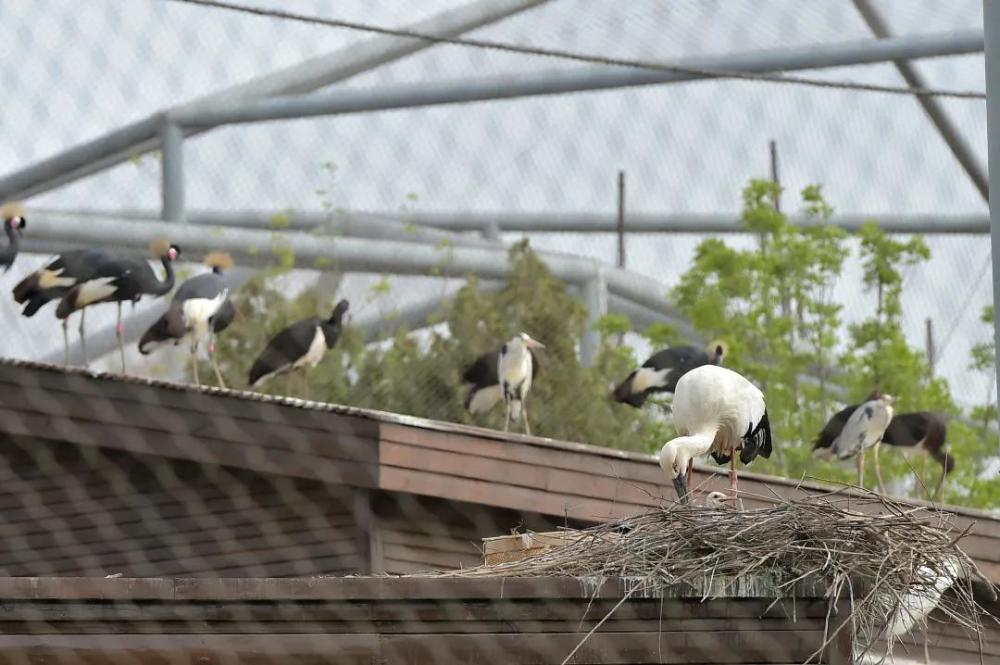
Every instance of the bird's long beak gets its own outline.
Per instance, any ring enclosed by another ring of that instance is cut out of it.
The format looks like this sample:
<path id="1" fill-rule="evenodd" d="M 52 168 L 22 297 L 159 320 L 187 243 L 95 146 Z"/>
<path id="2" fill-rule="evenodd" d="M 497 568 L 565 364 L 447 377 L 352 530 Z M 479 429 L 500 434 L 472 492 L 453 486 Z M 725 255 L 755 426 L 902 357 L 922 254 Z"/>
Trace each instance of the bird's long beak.
<path id="1" fill-rule="evenodd" d="M 682 472 L 677 476 L 673 478 L 673 484 L 680 503 L 686 504 L 690 504 L 690 497 L 687 484 L 686 474 Z"/>
<path id="2" fill-rule="evenodd" d="M 534 339 L 529 337 L 526 342 L 527 346 L 534 348 L 546 348 L 544 344 Z"/>

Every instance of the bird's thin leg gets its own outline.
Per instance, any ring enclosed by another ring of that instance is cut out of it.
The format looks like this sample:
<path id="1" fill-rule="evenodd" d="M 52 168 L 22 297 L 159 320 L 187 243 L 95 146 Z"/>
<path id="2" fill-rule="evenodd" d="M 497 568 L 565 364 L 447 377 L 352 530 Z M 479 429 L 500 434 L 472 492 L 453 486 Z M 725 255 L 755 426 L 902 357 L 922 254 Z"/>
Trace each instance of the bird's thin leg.
<path id="1" fill-rule="evenodd" d="M 200 386 L 199 374 L 198 372 L 197 349 L 197 343 L 193 343 L 191 347 L 191 359 L 193 376 L 195 385 Z"/>
<path id="2" fill-rule="evenodd" d="M 524 429 L 526 434 L 530 435 L 531 433 L 526 405 L 526 400 L 522 398 L 521 402 L 522 416 L 524 420 Z"/>
<path id="3" fill-rule="evenodd" d="M 511 403 L 509 397 L 505 394 L 505 404 L 506 410 L 504 430 L 506 433 L 509 429 L 509 427 L 511 416 Z"/>
<path id="4" fill-rule="evenodd" d="M 884 494 L 885 492 L 884 485 L 881 474 L 880 465 L 880 459 L 879 455 L 880 451 L 880 442 L 876 442 L 873 453 L 876 478 L 877 489 L 879 493 Z"/>
<path id="5" fill-rule="evenodd" d="M 864 488 L 864 470 L 865 452 L 863 448 L 857 456 L 857 460 L 856 464 L 857 468 L 857 484 L 859 488 Z"/>
<path id="6" fill-rule="evenodd" d="M 78 328 L 83 361 L 83 366 L 87 367 L 89 364 L 87 356 L 85 340 L 85 315 L 86 309 L 81 309 L 79 328 Z"/>
<path id="7" fill-rule="evenodd" d="M 732 496 L 737 500 L 737 504 L 740 510 L 743 511 L 743 504 L 742 499 L 738 497 L 737 475 L 736 464 L 736 452 L 734 449 L 730 458 L 730 463 L 731 467 L 730 472 L 730 481 Z"/>
<path id="8" fill-rule="evenodd" d="M 122 321 L 122 305 L 121 301 L 118 301 L 117 306 L 117 314 L 116 335 L 118 340 L 119 346 L 122 374 L 126 374 L 126 367 L 124 341 L 124 329 Z"/>
<path id="9" fill-rule="evenodd" d="M 294 373 L 294 369 L 289 369 L 287 373 L 286 380 L 286 397 L 292 397 L 292 377 Z"/>
<path id="10" fill-rule="evenodd" d="M 304 398 L 308 401 L 310 399 L 309 394 L 308 371 L 308 367 L 304 367 L 301 371 L 301 380 Z"/>
<path id="11" fill-rule="evenodd" d="M 212 332 L 210 332 L 208 350 L 214 372 L 216 376 L 219 387 L 225 389 L 226 387 L 221 371 L 218 365 L 217 357 L 215 351 L 214 340 L 214 336 Z"/>
<path id="12" fill-rule="evenodd" d="M 68 321 L 68 316 L 62 320 L 62 325 L 64 341 L 64 366 L 69 366 L 69 344 Z"/>

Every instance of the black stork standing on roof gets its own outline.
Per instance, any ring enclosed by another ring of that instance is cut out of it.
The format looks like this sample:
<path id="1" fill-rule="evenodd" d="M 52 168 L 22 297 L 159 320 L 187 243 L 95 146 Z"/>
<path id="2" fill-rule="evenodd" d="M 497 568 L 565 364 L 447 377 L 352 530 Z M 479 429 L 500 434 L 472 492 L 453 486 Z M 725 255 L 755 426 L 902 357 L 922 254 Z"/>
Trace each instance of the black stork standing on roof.
<path id="1" fill-rule="evenodd" d="M 179 345 L 184 340 L 189 340 L 195 384 L 200 385 L 196 355 L 200 341 L 207 336 L 208 342 L 207 349 L 219 386 L 224 388 L 225 384 L 215 356 L 214 335 L 226 329 L 236 316 L 236 310 L 229 297 L 230 290 L 223 273 L 234 264 L 228 254 L 213 252 L 206 256 L 205 264 L 212 268 L 211 272 L 199 275 L 185 281 L 176 292 L 168 309 L 143 335 L 138 346 L 140 353 L 149 354 L 156 348 L 165 344 Z"/>
<path id="2" fill-rule="evenodd" d="M 328 349 L 333 349 L 342 332 L 344 316 L 349 307 L 349 302 L 343 298 L 336 305 L 329 319 L 324 319 L 314 316 L 295 322 L 281 331 L 271 339 L 250 370 L 248 380 L 249 385 L 256 389 L 268 379 L 283 373 L 287 374 L 286 394 L 290 394 L 292 375 L 301 369 L 306 398 L 308 399 L 308 383 L 305 378 L 305 373 L 320 362 Z"/>
<path id="3" fill-rule="evenodd" d="M 36 312 L 50 301 L 62 298 L 68 290 L 77 284 L 94 276 L 99 265 L 113 259 L 113 254 L 105 249 L 93 247 L 77 250 L 67 251 L 25 277 L 14 287 L 13 292 L 16 303 L 25 304 L 21 314 L 31 318 Z M 65 357 L 64 364 L 69 364 L 68 318 L 62 318 Z M 84 309 L 81 313 L 79 328 L 81 346 L 86 360 L 86 350 L 84 330 Z"/>
<path id="4" fill-rule="evenodd" d="M 471 414 L 476 415 L 488 412 L 503 399 L 498 373 L 500 350 L 481 354 L 471 365 L 466 368 L 462 376 L 464 382 L 470 386 L 463 405 Z M 531 377 L 532 383 L 542 372 L 542 365 L 538 356 L 530 346 L 528 350 L 531 356 Z"/>
<path id="5" fill-rule="evenodd" d="M 3 220 L 4 231 L 8 239 L 8 246 L 0 250 L 0 265 L 5 273 L 11 268 L 19 252 L 20 239 L 27 224 L 23 208 L 20 204 L 9 203 L 0 207 L 0 216 Z"/>
<path id="6" fill-rule="evenodd" d="M 715 345 L 712 349 L 706 350 L 693 346 L 680 346 L 667 348 L 652 355 L 638 368 L 628 375 L 625 380 L 614 389 L 613 396 L 616 401 L 638 408 L 642 407 L 651 394 L 659 392 L 673 393 L 680 378 L 694 368 L 705 365 L 720 365 L 725 351 L 722 345 Z"/>
<path id="7" fill-rule="evenodd" d="M 165 270 L 165 277 L 160 281 L 145 258 L 135 257 L 114 257 L 97 265 L 92 276 L 75 284 L 63 296 L 57 307 L 56 317 L 64 320 L 72 313 L 100 303 L 113 302 L 117 303 L 117 315 L 116 334 L 118 340 L 123 374 L 126 370 L 124 343 L 124 330 L 122 322 L 122 302 L 138 302 L 144 295 L 163 296 L 173 288 L 175 281 L 173 263 L 180 255 L 180 248 L 166 240 L 158 239 L 149 244 L 152 257 L 160 260 Z"/>
<path id="8" fill-rule="evenodd" d="M 946 477 L 954 468 L 955 462 L 948 448 L 946 438 L 947 432 L 946 423 L 941 415 L 926 411 L 893 414 L 878 444 L 874 448 L 876 476 L 880 490 L 883 485 L 879 465 L 879 452 L 882 443 L 903 450 L 926 454 L 942 466 L 942 473 L 935 493 L 939 493 Z M 849 405 L 832 416 L 825 425 L 814 442 L 813 457 L 819 459 L 833 458 L 837 453 L 835 446 L 841 438 L 846 425 L 853 414 L 859 411 L 864 403 Z M 865 403 L 870 402 L 878 398 L 879 392 L 869 396 Z"/>

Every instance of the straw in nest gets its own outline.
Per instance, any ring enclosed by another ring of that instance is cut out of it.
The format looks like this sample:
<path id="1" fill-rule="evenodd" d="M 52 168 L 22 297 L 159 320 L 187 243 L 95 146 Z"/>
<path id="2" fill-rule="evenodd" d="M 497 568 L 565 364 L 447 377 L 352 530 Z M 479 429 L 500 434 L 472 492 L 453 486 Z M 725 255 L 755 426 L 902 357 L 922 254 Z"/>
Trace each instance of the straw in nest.
<path id="1" fill-rule="evenodd" d="M 825 589 L 831 610 L 839 598 L 851 599 L 854 644 L 858 653 L 869 653 L 881 637 L 887 640 L 890 651 L 897 638 L 915 625 L 925 625 L 928 612 L 936 607 L 977 638 L 985 611 L 974 598 L 972 583 L 979 580 L 993 587 L 956 543 L 964 535 L 948 526 L 949 514 L 898 504 L 871 492 L 861 498 L 823 495 L 749 511 L 729 511 L 682 504 L 583 530 L 573 542 L 517 561 L 421 576 L 495 577 L 568 576 L 593 579 L 618 578 L 629 581 L 626 598 L 639 591 L 643 596 L 683 584 L 708 597 L 734 595 L 752 579 L 760 580 L 777 601 L 792 594 L 797 586 L 807 582 Z M 823 649 L 838 635 L 827 633 Z"/>

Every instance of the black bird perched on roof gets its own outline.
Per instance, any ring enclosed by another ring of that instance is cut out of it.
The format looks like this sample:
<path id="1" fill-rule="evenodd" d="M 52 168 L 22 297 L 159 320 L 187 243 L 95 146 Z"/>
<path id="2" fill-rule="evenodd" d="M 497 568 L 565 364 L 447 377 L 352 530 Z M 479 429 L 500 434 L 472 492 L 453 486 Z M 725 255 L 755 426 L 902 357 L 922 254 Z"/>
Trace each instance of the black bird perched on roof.
<path id="1" fill-rule="evenodd" d="M 123 374 L 125 370 L 124 332 L 121 316 L 122 302 L 138 302 L 144 295 L 163 296 L 173 288 L 175 281 L 173 263 L 180 255 L 180 248 L 163 239 L 156 239 L 150 243 L 150 252 L 152 257 L 160 260 L 165 270 L 165 277 L 160 281 L 145 258 L 135 257 L 113 257 L 97 265 L 92 276 L 75 284 L 64 294 L 57 307 L 56 317 L 65 320 L 71 313 L 99 303 L 112 302 L 117 303 L 117 317 L 116 334 L 118 338 Z"/>
<path id="2" fill-rule="evenodd" d="M 235 307 L 229 299 L 230 291 L 223 272 L 232 266 L 233 262 L 229 254 L 213 252 L 206 256 L 205 264 L 212 268 L 211 272 L 205 273 L 186 280 L 177 290 L 167 311 L 142 335 L 138 347 L 141 354 L 148 354 L 159 346 L 170 343 L 176 346 L 185 340 L 189 340 L 195 384 L 200 385 L 196 355 L 201 338 L 208 337 L 208 353 L 220 387 L 225 386 L 215 355 L 214 334 L 227 328 L 236 315 Z"/>
<path id="3" fill-rule="evenodd" d="M 257 388 L 269 378 L 283 373 L 287 373 L 286 393 L 290 393 L 292 376 L 296 370 L 302 370 L 304 380 L 305 372 L 317 365 L 323 358 L 327 350 L 333 348 L 341 335 L 344 315 L 349 307 L 349 303 L 345 298 L 338 302 L 329 318 L 325 320 L 314 316 L 295 322 L 281 331 L 271 339 L 252 367 L 249 373 L 248 384 L 253 388 Z M 306 397 L 308 397 L 308 383 L 305 382 Z"/>
<path id="4" fill-rule="evenodd" d="M 471 365 L 467 367 L 462 376 L 464 382 L 471 385 L 465 399 L 464 406 L 471 414 L 476 415 L 490 411 L 493 407 L 503 399 L 497 372 L 500 354 L 498 350 L 480 355 Z M 532 360 L 532 381 L 542 373 L 542 364 L 533 349 L 529 348 Z"/>
<path id="5" fill-rule="evenodd" d="M 881 444 L 928 455 L 942 466 L 942 474 L 938 490 L 946 477 L 954 469 L 955 463 L 946 442 L 947 427 L 942 416 L 931 412 L 922 411 L 894 414 L 881 439 Z M 852 413 L 854 413 L 862 404 L 851 404 L 832 416 L 814 441 L 813 454 L 814 458 L 822 459 L 832 457 L 834 443 L 841 434 Z M 875 447 L 876 475 L 881 486 L 882 484 L 878 462 L 879 445 Z M 866 401 L 876 398 L 879 393 L 872 393 Z"/>
<path id="6" fill-rule="evenodd" d="M 705 365 L 720 365 L 725 350 L 722 345 L 716 345 L 712 349 L 706 350 L 693 346 L 684 346 L 672 347 L 659 351 L 651 356 L 614 389 L 613 396 L 616 401 L 638 408 L 644 405 L 649 395 L 658 392 L 673 393 L 680 378 L 694 368 Z"/>
<path id="7" fill-rule="evenodd" d="M 24 305 L 22 315 L 32 317 L 36 312 L 50 301 L 62 298 L 69 289 L 84 280 L 91 278 L 96 272 L 97 267 L 103 263 L 112 260 L 114 254 L 102 248 L 93 247 L 77 250 L 67 251 L 23 278 L 13 289 L 15 301 Z M 65 356 L 65 365 L 69 363 L 68 318 L 62 318 Z M 86 360 L 84 309 L 81 313 L 79 328 L 81 347 Z"/>
<path id="8" fill-rule="evenodd" d="M 5 273 L 10 269 L 19 252 L 19 246 L 20 238 L 26 225 L 26 220 L 23 207 L 16 203 L 9 203 L 0 207 L 0 217 L 3 221 L 4 230 L 8 240 L 8 246 L 0 250 L 0 265 Z"/>

